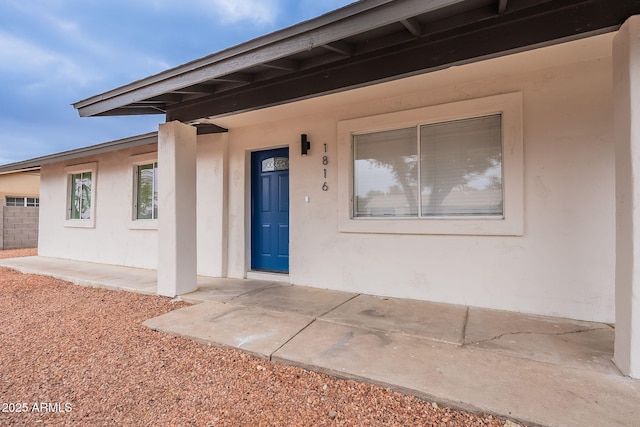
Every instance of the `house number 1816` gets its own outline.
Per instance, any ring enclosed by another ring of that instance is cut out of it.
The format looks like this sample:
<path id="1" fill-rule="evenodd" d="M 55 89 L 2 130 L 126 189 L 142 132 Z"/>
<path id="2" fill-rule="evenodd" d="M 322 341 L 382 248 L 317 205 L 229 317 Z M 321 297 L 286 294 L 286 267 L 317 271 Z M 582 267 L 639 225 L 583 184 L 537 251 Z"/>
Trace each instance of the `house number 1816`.
<path id="1" fill-rule="evenodd" d="M 329 163 L 328 155 L 325 154 L 322 158 L 322 163 L 325 167 Z M 329 187 L 326 181 L 323 182 L 322 189 L 324 191 L 328 191 Z M 323 170 L 323 174 L 325 181 L 327 178 L 327 169 L 325 168 Z M 324 147 L 324 152 L 327 153 L 327 145 L 325 142 Z"/>

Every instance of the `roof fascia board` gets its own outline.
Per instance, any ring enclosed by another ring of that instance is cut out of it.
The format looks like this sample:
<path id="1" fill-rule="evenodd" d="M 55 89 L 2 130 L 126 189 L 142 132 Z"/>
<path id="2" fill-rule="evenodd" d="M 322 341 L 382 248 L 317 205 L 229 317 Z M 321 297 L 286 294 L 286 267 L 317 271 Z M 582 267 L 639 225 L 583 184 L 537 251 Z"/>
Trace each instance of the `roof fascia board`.
<path id="1" fill-rule="evenodd" d="M 148 144 L 157 143 L 157 132 L 153 132 L 145 134 L 90 146 L 48 155 L 18 162 L 0 166 L 0 174 L 5 173 L 38 168 L 42 165 L 75 159 L 87 156 L 101 154 Z"/>
<path id="2" fill-rule="evenodd" d="M 37 171 L 39 175 L 40 167 L 38 166 L 35 167 L 30 167 L 13 170 L 2 172 L 0 172 L 0 175 L 7 175 L 15 173 L 24 173 L 33 172 Z"/>
<path id="3" fill-rule="evenodd" d="M 289 55 L 327 44 L 363 32 L 462 2 L 463 0 L 374 0 L 357 2 L 322 16 L 203 58 L 78 102 L 73 105 L 82 117 L 93 116 L 142 100 L 180 89 L 267 62 L 278 60 Z"/>

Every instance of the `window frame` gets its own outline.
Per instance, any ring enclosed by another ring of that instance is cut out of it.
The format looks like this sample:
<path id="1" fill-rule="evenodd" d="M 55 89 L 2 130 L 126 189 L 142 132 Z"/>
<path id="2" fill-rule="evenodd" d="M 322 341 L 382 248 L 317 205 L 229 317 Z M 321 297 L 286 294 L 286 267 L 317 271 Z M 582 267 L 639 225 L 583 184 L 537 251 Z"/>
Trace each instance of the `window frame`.
<path id="1" fill-rule="evenodd" d="M 65 182 L 66 188 L 66 198 L 65 227 L 90 228 L 95 228 L 96 211 L 97 162 L 90 162 L 81 164 L 68 166 L 64 168 L 66 176 Z M 81 173 L 91 173 L 91 202 L 89 210 L 90 218 L 84 219 L 74 219 L 70 217 L 72 198 L 71 181 L 74 175 Z"/>
<path id="2" fill-rule="evenodd" d="M 338 226 L 340 232 L 402 234 L 479 235 L 506 235 L 521 236 L 524 231 L 524 214 L 523 189 L 524 181 L 522 93 L 516 92 L 419 108 L 415 109 L 352 119 L 338 122 L 337 130 L 338 148 Z M 475 217 L 471 216 L 453 217 L 354 217 L 354 135 L 393 130 L 408 127 L 433 124 L 486 116 L 500 113 L 502 117 L 502 156 L 503 216 Z"/>
<path id="3" fill-rule="evenodd" d="M 158 152 L 150 152 L 148 153 L 137 154 L 129 157 L 131 164 L 130 168 L 131 174 L 130 173 L 131 179 L 129 180 L 131 187 L 129 192 L 130 198 L 129 204 L 130 208 L 130 214 L 128 220 L 128 229 L 147 230 L 157 230 L 158 226 L 158 219 L 156 218 L 151 219 L 137 218 L 137 195 L 138 167 L 150 164 L 158 164 Z M 153 186 L 157 186 L 156 181 Z"/>

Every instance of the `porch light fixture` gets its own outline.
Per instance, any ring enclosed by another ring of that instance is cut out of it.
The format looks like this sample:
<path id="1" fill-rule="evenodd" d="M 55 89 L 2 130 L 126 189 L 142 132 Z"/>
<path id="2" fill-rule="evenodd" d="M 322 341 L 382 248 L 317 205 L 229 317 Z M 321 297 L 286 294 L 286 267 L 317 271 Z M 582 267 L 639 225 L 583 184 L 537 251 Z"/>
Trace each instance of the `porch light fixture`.
<path id="1" fill-rule="evenodd" d="M 307 134 L 301 134 L 301 155 L 303 156 L 307 156 L 307 154 L 310 149 L 310 142 L 307 138 Z"/>

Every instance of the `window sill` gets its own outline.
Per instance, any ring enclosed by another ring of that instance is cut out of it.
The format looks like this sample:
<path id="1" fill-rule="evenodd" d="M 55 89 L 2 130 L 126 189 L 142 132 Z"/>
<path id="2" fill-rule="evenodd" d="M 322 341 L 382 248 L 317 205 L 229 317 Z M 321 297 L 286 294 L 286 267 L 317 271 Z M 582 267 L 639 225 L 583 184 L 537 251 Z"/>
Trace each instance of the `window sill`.
<path id="1" fill-rule="evenodd" d="M 152 220 L 146 220 L 128 220 L 128 228 L 132 230 L 158 230 L 158 219 Z"/>
<path id="2" fill-rule="evenodd" d="M 394 218 L 355 218 L 339 221 L 339 232 L 356 233 L 391 234 L 418 234 L 441 235 L 494 235 L 517 236 L 523 235 L 523 221 L 518 219 L 486 218 L 458 218 L 454 219 L 448 218 L 404 218 L 400 219 Z"/>
<path id="3" fill-rule="evenodd" d="M 95 228 L 95 220 L 91 219 L 82 220 L 78 219 L 79 220 L 70 220 L 68 218 L 65 222 L 64 227 L 69 228 Z"/>

